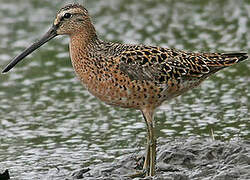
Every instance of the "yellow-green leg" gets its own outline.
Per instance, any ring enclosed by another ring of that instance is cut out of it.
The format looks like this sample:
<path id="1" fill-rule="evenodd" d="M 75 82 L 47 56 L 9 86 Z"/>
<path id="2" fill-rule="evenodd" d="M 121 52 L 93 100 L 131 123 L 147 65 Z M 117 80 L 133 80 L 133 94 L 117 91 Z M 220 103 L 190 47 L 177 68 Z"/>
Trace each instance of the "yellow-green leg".
<path id="1" fill-rule="evenodd" d="M 149 172 L 150 170 L 149 166 L 150 162 L 150 149 L 149 142 L 149 138 L 148 136 L 147 141 L 146 151 L 145 158 L 143 168 L 143 170 L 142 171 L 138 171 L 135 173 L 128 176 L 131 178 L 142 177 L 149 176 Z"/>
<path id="2" fill-rule="evenodd" d="M 143 168 L 143 170 L 135 173 L 136 174 L 130 175 L 128 176 L 132 178 L 138 177 L 149 176 L 154 176 L 155 174 L 155 169 L 156 151 L 156 139 L 154 133 L 153 112 L 154 113 L 151 109 L 143 109 L 141 111 L 145 120 L 147 127 L 147 142 L 145 158 Z"/>
<path id="3" fill-rule="evenodd" d="M 147 143 L 145 157 L 143 168 L 143 171 L 146 172 L 147 176 L 149 171 L 150 157 L 150 149 L 149 136 L 147 138 Z"/>
<path id="4" fill-rule="evenodd" d="M 147 125 L 147 131 L 148 137 L 146 153 L 145 160 L 143 168 L 143 170 L 146 170 L 146 176 L 154 176 L 155 174 L 155 169 L 156 151 L 156 139 L 154 133 L 154 129 L 153 114 L 154 112 L 150 110 L 146 109 L 142 110 L 142 111 L 145 121 Z"/>

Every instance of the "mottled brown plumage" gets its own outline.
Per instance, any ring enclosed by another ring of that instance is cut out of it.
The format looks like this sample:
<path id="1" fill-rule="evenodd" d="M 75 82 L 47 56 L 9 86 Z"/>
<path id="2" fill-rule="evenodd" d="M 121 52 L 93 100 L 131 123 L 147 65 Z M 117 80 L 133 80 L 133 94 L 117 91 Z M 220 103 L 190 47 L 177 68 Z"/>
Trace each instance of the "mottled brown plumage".
<path id="1" fill-rule="evenodd" d="M 139 109 L 146 108 L 156 108 L 164 101 L 173 98 L 198 85 L 207 77 L 223 68 L 234 64 L 247 58 L 246 53 L 223 54 L 217 53 L 193 53 L 172 49 L 151 46 L 139 45 L 131 45 L 107 42 L 101 40 L 95 35 L 85 48 L 79 48 L 79 40 L 71 41 L 72 62 L 78 76 L 81 80 L 88 88 L 90 92 L 100 99 L 108 104 Z M 81 53 L 78 52 L 83 49 L 86 50 Z"/>
<path id="2" fill-rule="evenodd" d="M 154 110 L 161 105 L 162 102 L 167 101 L 197 86 L 209 76 L 222 69 L 247 59 L 247 53 L 195 53 L 166 48 L 141 45 L 132 45 L 106 42 L 99 39 L 89 17 L 88 12 L 83 6 L 76 4 L 71 5 L 67 5 L 58 12 L 52 28 L 48 32 L 41 40 L 33 44 L 17 57 L 5 68 L 3 72 L 7 72 L 9 70 L 22 59 L 40 46 L 56 36 L 65 34 L 70 36 L 70 53 L 73 66 L 78 77 L 90 92 L 101 100 L 108 104 L 124 107 L 137 109 L 141 111 L 147 124 L 147 144 L 145 160 L 142 173 L 139 173 L 134 176 L 142 174 L 149 176 L 155 175 L 156 141 L 154 134 L 154 124 L 153 120 Z"/>

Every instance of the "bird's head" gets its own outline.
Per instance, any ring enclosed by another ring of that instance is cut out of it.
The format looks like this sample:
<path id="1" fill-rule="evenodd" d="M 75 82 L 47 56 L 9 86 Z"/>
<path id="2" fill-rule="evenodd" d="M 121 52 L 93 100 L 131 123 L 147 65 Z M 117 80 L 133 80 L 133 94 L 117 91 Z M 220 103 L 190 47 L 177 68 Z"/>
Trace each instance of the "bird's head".
<path id="1" fill-rule="evenodd" d="M 59 35 L 69 35 L 70 37 L 81 34 L 84 37 L 90 37 L 94 35 L 95 35 L 95 31 L 94 27 L 91 22 L 88 12 L 84 7 L 78 4 L 69 4 L 59 10 L 53 23 L 52 26 L 44 36 L 38 41 L 34 43 L 17 56 L 4 68 L 2 72 L 5 73 L 9 71 L 11 69 L 19 62 L 23 59 L 41 46 L 55 37 Z"/>

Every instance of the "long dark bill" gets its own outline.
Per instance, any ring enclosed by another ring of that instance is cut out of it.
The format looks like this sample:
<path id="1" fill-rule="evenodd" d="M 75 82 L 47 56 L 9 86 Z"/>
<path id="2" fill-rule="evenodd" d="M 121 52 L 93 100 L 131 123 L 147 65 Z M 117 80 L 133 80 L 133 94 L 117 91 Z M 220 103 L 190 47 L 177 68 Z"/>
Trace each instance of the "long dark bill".
<path id="1" fill-rule="evenodd" d="M 2 73 L 6 73 L 7 72 L 11 69 L 18 63 L 27 56 L 44 44 L 50 40 L 57 36 L 56 29 L 57 27 L 53 25 L 45 35 L 38 41 L 34 43 L 23 51 L 22 53 L 14 58 L 3 70 Z"/>

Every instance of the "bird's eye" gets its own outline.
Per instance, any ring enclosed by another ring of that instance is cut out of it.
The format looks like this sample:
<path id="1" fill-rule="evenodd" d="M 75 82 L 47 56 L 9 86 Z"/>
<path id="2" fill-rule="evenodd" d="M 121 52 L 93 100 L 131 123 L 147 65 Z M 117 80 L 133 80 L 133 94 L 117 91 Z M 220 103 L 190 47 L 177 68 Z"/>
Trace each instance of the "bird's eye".
<path id="1" fill-rule="evenodd" d="M 63 17 L 67 19 L 71 17 L 73 15 L 69 13 L 65 13 Z"/>

